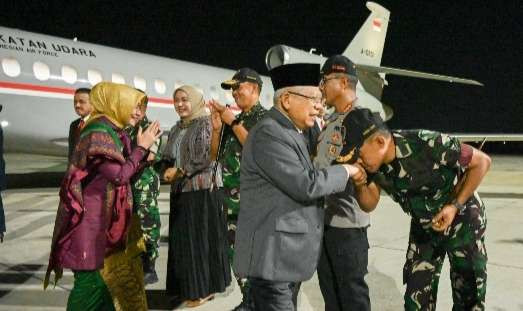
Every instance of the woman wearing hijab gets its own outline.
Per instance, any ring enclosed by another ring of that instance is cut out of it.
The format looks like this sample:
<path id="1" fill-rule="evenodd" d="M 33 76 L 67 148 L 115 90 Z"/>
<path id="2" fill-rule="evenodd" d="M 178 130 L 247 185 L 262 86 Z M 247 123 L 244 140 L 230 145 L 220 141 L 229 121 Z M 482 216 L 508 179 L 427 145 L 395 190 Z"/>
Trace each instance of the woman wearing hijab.
<path id="1" fill-rule="evenodd" d="M 60 190 L 60 200 L 53 235 L 49 264 L 44 283 L 44 289 L 47 287 L 51 271 L 55 271 L 55 283 L 61 276 L 64 267 L 74 271 L 74 284 L 68 300 L 67 310 L 115 310 L 111 296 L 99 271 L 103 266 L 104 257 L 125 248 L 131 219 L 132 205 L 132 197 L 129 181 L 138 168 L 147 151 L 160 134 L 158 122 L 155 122 L 145 130 L 138 133 L 138 146 L 131 151 L 129 137 L 122 129 L 127 125 L 135 125 L 143 108 L 145 95 L 128 86 L 113 83 L 101 82 L 93 88 L 90 95 L 94 110 L 88 123 L 82 131 Z"/>
<path id="2" fill-rule="evenodd" d="M 164 162 L 170 163 L 170 167 L 163 174 L 164 179 L 171 183 L 168 262 L 166 287 L 169 294 L 177 295 L 186 300 L 186 307 L 196 307 L 213 298 L 214 293 L 225 291 L 231 280 L 229 263 L 227 253 L 225 218 L 223 213 L 220 169 L 215 169 L 215 162 L 211 161 L 211 142 L 212 124 L 201 93 L 191 86 L 185 85 L 175 90 L 173 96 L 175 109 L 180 118 L 176 125 L 171 129 L 163 157 Z"/>

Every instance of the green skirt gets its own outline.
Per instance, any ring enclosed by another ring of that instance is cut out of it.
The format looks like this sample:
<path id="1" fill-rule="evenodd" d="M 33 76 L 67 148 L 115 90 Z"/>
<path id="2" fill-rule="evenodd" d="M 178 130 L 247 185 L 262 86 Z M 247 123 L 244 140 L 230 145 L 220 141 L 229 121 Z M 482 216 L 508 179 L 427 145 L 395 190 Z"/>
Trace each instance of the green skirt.
<path id="1" fill-rule="evenodd" d="M 112 299 L 107 287 L 102 278 L 98 270 L 94 270 L 92 271 L 74 271 L 74 283 L 73 288 L 69 296 L 67 306 L 67 311 L 113 311 L 115 310 Z"/>

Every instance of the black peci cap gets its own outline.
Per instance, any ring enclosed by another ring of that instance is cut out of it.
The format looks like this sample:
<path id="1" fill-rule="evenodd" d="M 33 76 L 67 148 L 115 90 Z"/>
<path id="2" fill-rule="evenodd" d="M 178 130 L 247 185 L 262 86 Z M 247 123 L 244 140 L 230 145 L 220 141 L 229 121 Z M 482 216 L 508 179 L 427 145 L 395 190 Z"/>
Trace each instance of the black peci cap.
<path id="1" fill-rule="evenodd" d="M 351 60 L 346 57 L 342 55 L 335 55 L 328 58 L 323 65 L 320 72 L 320 75 L 323 76 L 333 73 L 343 73 L 355 77 L 357 80 L 357 73 L 355 64 Z"/>
<path id="2" fill-rule="evenodd" d="M 248 82 L 257 83 L 261 89 L 263 83 L 259 74 L 254 70 L 250 68 L 245 67 L 240 69 L 233 75 L 232 79 L 227 80 L 221 83 L 221 87 L 226 90 L 231 89 L 233 86 L 238 84 L 242 82 Z"/>
<path id="3" fill-rule="evenodd" d="M 295 63 L 293 64 L 288 64 L 279 66 L 274 68 L 270 70 L 269 74 L 271 78 L 274 89 L 276 91 L 282 88 L 293 86 L 318 86 L 320 78 L 318 73 L 320 68 L 320 64 L 302 63 Z"/>
<path id="4" fill-rule="evenodd" d="M 352 164 L 359 158 L 359 148 L 363 145 L 364 141 L 378 130 L 388 129 L 386 125 L 379 115 L 379 113 L 374 113 L 370 110 L 365 108 L 356 108 L 347 115 L 343 121 L 343 126 L 345 129 L 345 133 L 343 139 L 345 142 L 339 156 L 336 158 L 335 163 L 347 163 Z"/>

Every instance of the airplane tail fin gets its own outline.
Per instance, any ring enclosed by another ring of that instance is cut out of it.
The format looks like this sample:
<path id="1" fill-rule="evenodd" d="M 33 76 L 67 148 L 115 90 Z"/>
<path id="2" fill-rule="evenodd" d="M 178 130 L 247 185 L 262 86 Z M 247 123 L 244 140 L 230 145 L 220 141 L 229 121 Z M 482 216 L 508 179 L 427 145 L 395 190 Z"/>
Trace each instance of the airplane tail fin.
<path id="1" fill-rule="evenodd" d="M 376 3 L 370 1 L 365 4 L 371 13 L 366 20 L 356 35 L 342 54 L 347 57 L 357 64 L 376 66 L 380 66 L 389 22 L 390 11 Z"/>

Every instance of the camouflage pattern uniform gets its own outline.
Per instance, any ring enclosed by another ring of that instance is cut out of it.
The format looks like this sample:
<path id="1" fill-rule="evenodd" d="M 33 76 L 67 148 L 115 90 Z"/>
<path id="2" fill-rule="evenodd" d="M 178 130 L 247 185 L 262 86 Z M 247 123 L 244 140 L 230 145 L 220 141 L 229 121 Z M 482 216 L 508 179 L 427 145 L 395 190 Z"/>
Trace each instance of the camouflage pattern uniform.
<path id="1" fill-rule="evenodd" d="M 149 164 L 135 175 L 132 182 L 133 204 L 133 212 L 138 214 L 141 222 L 141 226 L 146 246 L 146 255 L 152 263 L 158 256 L 161 224 L 157 199 L 159 194 L 160 182 L 159 174 L 155 170 L 151 164 Z M 157 151 L 153 162 L 161 160 L 160 147 L 160 139 L 150 148 Z M 129 128 L 128 131 L 132 139 L 134 145 L 136 145 L 137 128 Z M 151 123 L 145 118 L 138 124 L 144 129 Z"/>
<path id="2" fill-rule="evenodd" d="M 228 237 L 230 248 L 229 257 L 232 261 L 233 255 L 235 235 L 240 203 L 240 169 L 242 146 L 230 127 L 226 126 L 223 134 L 221 151 L 219 157 L 219 161 L 222 167 L 222 175 L 224 190 L 224 208 L 228 209 L 225 214 L 227 217 Z M 248 112 L 242 112 L 235 117 L 248 131 L 262 118 L 267 111 L 260 103 L 256 103 Z"/>
<path id="3" fill-rule="evenodd" d="M 406 285 L 405 300 L 405 310 L 434 310 L 436 306 L 437 291 L 440 274 L 445 255 L 449 255 L 451 281 L 454 306 L 453 310 L 484 310 L 487 277 L 486 270 L 487 256 L 484 240 L 486 225 L 486 217 L 483 203 L 476 192 L 465 204 L 466 208 L 463 214 L 458 213 L 449 228 L 443 233 L 432 230 L 431 221 L 444 205 L 452 202 L 454 187 L 465 168 L 460 165 L 461 145 L 458 140 L 437 132 L 422 130 L 401 130 L 392 133 L 396 148 L 396 159 L 389 164 L 383 165 L 374 177 L 374 181 L 391 196 L 394 201 L 398 202 L 406 213 L 412 215 L 409 242 L 403 276 L 403 280 Z"/>

